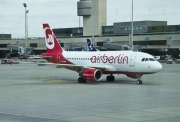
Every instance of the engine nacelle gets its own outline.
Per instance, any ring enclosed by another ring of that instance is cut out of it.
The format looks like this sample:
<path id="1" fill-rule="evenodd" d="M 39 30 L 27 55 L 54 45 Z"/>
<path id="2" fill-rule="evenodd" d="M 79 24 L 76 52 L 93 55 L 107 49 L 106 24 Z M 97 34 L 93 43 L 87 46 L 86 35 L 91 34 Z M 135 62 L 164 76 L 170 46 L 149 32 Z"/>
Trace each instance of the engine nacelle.
<path id="1" fill-rule="evenodd" d="M 99 81 L 101 78 L 102 74 L 101 70 L 97 69 L 93 69 L 95 68 L 91 69 L 86 69 L 82 71 L 82 77 L 87 80 L 92 81 Z"/>

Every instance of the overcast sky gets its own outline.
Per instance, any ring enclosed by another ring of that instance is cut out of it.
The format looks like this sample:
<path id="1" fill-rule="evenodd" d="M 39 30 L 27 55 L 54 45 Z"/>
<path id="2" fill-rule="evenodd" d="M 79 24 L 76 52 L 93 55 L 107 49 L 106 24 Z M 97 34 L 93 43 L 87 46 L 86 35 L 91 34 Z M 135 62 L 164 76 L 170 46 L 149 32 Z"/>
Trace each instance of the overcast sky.
<path id="1" fill-rule="evenodd" d="M 23 6 L 23 2 L 27 4 L 27 10 L 29 10 L 28 17 L 28 37 L 43 37 L 44 33 L 42 29 L 42 23 L 49 23 L 52 28 L 60 28 L 79 27 L 79 18 L 77 15 L 77 2 L 80 0 L 0 0 L 0 33 L 8 34 L 12 34 L 12 38 L 24 38 L 25 28 L 25 10 Z M 180 0 L 134 0 L 134 21 L 151 20 L 164 21 L 168 21 L 168 25 L 176 25 L 180 24 Z M 131 4 L 132 0 L 107 0 L 107 25 L 113 25 L 114 22 L 118 22 L 131 21 Z M 81 25 L 82 27 L 82 22 Z"/>

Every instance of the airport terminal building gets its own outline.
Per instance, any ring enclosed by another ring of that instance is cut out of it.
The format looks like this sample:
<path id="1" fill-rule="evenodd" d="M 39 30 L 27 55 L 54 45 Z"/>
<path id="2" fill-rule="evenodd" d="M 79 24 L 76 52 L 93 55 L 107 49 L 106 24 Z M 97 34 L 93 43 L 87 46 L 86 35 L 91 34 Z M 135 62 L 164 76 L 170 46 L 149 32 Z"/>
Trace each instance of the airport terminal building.
<path id="1" fill-rule="evenodd" d="M 156 56 L 171 55 L 176 58 L 179 58 L 180 54 L 180 25 L 167 25 L 167 21 L 136 21 L 138 22 L 134 22 L 134 39 L 133 44 L 139 46 L 141 51 L 149 53 Z M 117 45 L 129 45 L 130 36 L 131 32 L 131 22 L 118 22 L 120 23 L 115 23 L 111 26 L 102 26 L 102 34 L 100 35 L 87 36 L 83 36 L 83 29 L 82 27 L 72 28 L 59 28 L 53 29 L 53 31 L 57 37 L 63 47 L 67 49 L 69 46 L 74 45 L 82 46 L 85 51 L 87 48 L 86 39 L 89 38 L 94 41 L 95 46 L 96 46 L 101 50 L 120 50 L 122 49 L 118 49 Z M 11 38 L 11 34 L 0 34 L 0 58 L 5 57 L 5 53 L 9 53 L 10 50 L 6 47 L 9 45 L 14 45 L 25 46 L 26 40 L 24 39 L 13 39 Z M 41 53 L 46 51 L 46 49 L 44 41 L 44 37 L 38 37 L 36 38 L 28 38 L 28 46 L 32 48 L 33 48 L 33 53 L 37 54 L 41 54 Z M 110 46 L 102 46 L 108 44 Z M 115 45 L 117 46 L 112 46 Z"/>
<path id="2" fill-rule="evenodd" d="M 131 22 L 116 22 L 111 25 L 107 25 L 107 14 L 106 10 L 107 6 L 105 0 L 81 0 L 77 2 L 77 15 L 83 17 L 83 27 L 67 28 L 57 28 L 59 27 L 53 29 L 54 34 L 55 34 L 60 42 L 61 46 L 67 49 L 76 47 L 80 47 L 84 50 L 87 50 L 87 44 L 86 40 L 87 38 L 91 39 L 96 47 L 100 50 L 122 50 L 122 45 L 130 45 L 129 40 L 131 40 L 130 36 L 132 28 L 131 26 Z M 134 47 L 138 47 L 137 49 L 140 51 L 146 52 L 155 56 L 160 56 L 162 57 L 166 55 L 170 55 L 175 58 L 180 58 L 180 25 L 168 25 L 166 21 L 154 21 L 147 20 L 143 21 L 134 21 L 133 32 L 134 32 L 133 37 L 133 43 Z M 12 51 L 12 48 L 8 47 L 19 46 L 25 47 L 26 43 L 26 39 L 12 39 L 10 34 L 0 34 L 0 58 L 2 58 Z M 31 54 L 40 54 L 46 51 L 45 43 L 44 41 L 44 37 L 38 37 L 34 38 L 28 38 L 28 46 L 31 50 Z M 18 52 L 18 49 L 15 51 Z"/>

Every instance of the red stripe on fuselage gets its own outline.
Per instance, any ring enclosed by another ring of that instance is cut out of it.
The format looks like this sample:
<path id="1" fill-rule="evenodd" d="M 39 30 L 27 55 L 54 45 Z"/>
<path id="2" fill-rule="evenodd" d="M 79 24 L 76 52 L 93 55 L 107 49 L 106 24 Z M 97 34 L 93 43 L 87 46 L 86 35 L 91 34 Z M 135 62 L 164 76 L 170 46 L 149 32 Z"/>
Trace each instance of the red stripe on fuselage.
<path id="1" fill-rule="evenodd" d="M 115 71 L 107 71 L 103 70 L 102 73 L 105 74 L 124 74 L 128 75 L 141 74 L 152 74 L 156 72 L 129 72 Z"/>
<path id="2" fill-rule="evenodd" d="M 52 57 L 50 58 L 43 58 L 49 61 L 50 62 L 54 63 L 67 64 L 74 64 L 65 58 L 64 57 L 62 53 L 43 53 L 41 56 L 43 57 L 41 58 L 46 57 Z"/>

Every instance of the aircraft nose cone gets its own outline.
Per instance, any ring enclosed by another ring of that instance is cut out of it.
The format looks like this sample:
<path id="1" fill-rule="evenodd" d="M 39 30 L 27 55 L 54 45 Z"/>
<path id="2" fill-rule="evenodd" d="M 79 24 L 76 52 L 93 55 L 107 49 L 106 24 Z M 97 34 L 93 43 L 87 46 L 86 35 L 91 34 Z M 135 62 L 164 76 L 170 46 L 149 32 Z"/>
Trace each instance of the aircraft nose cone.
<path id="1" fill-rule="evenodd" d="M 157 72 L 161 70 L 162 70 L 162 66 L 161 63 L 158 62 L 157 66 L 156 64 L 156 68 Z"/>

